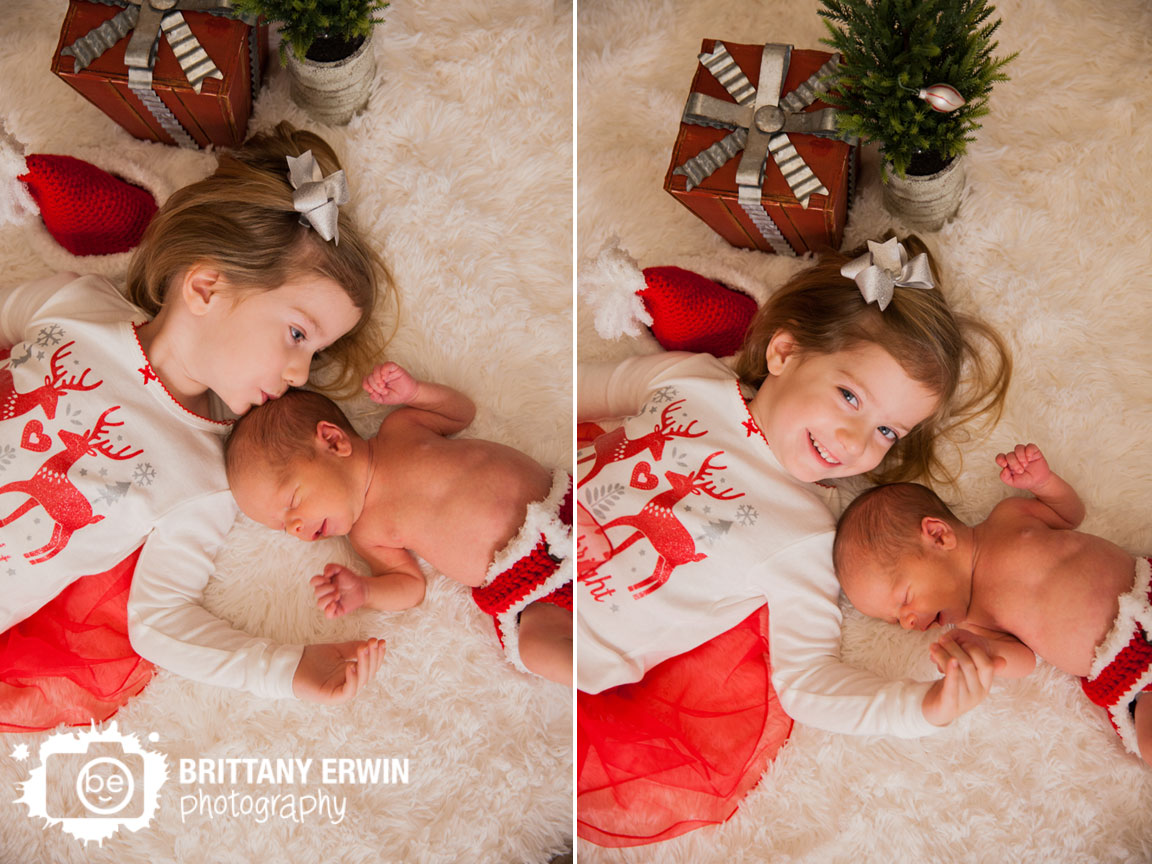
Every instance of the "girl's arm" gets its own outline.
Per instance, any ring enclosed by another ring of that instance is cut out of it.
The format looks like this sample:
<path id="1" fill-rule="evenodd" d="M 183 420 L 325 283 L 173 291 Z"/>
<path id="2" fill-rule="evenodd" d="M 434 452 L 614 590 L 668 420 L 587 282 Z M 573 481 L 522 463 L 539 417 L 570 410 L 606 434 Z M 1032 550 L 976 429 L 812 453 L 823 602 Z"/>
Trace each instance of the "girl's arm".
<path id="1" fill-rule="evenodd" d="M 942 690 L 943 683 L 887 679 L 842 662 L 840 653 L 842 615 L 838 604 L 839 586 L 831 565 L 831 532 L 815 535 L 778 553 L 765 565 L 771 573 L 764 581 L 770 609 L 770 644 L 773 685 L 786 712 L 799 722 L 838 733 L 890 735 L 907 739 L 933 733 L 938 727 L 925 717 L 925 698 Z"/>
<path id="2" fill-rule="evenodd" d="M 577 422 L 628 417 L 634 416 L 644 402 L 654 378 L 672 366 L 694 356 L 685 352 L 669 352 L 632 357 L 618 363 L 579 363 L 577 370 Z"/>
<path id="3" fill-rule="evenodd" d="M 157 524 L 146 541 L 135 571 L 128 606 L 129 635 L 134 650 L 153 663 L 196 681 L 247 691 L 262 697 L 285 698 L 293 697 L 293 678 L 304 651 L 302 645 L 284 645 L 237 630 L 202 606 L 204 589 L 214 570 L 213 560 L 235 518 L 237 510 L 229 492 L 221 491 L 198 498 L 173 511 Z"/>
<path id="4" fill-rule="evenodd" d="M 10 286 L 0 287 L 0 347 L 7 348 L 25 339 L 28 325 L 52 298 L 66 285 L 78 278 L 75 273 L 59 273 L 31 282 Z"/>

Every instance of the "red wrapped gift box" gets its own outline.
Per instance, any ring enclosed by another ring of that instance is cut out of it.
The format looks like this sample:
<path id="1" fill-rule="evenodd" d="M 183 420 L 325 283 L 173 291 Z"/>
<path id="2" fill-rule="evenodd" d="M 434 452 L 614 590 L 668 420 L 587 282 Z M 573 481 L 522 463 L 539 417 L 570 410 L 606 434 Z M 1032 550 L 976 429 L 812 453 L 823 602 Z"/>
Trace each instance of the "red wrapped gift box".
<path id="1" fill-rule="evenodd" d="M 240 20 L 206 12 L 182 12 L 189 31 L 223 76 L 204 78 L 198 93 L 179 63 L 171 43 L 183 34 L 160 30 L 152 70 L 152 99 L 129 86 L 129 70 L 124 57 L 132 31 L 105 48 L 118 34 L 111 25 L 105 27 L 105 36 L 91 36 L 88 43 L 103 51 L 81 70 L 76 57 L 61 52 L 124 11 L 128 0 L 119 5 L 70 0 L 51 70 L 137 138 L 187 146 L 237 146 L 242 143 L 268 53 L 267 24 L 252 27 Z M 146 25 L 144 12 L 137 26 Z"/>
<path id="2" fill-rule="evenodd" d="M 759 199 L 764 216 L 755 218 L 740 201 L 737 174 L 745 147 L 729 137 L 742 127 L 736 121 L 739 103 L 717 75 L 739 92 L 741 71 L 756 94 L 744 90 L 743 104 L 755 108 L 780 103 L 786 110 L 775 117 L 815 115 L 829 107 L 817 99 L 803 104 L 816 95 L 804 85 L 834 57 L 826 51 L 792 50 L 787 46 L 742 45 L 705 38 L 685 114 L 686 121 L 693 113 L 695 93 L 731 104 L 721 107 L 712 102 L 714 117 L 681 123 L 663 187 L 734 246 L 788 254 L 800 254 L 840 245 L 858 165 L 858 148 L 838 138 L 785 131 L 787 141 L 775 141 L 766 155 Z M 786 68 L 777 94 L 759 93 L 759 81 L 766 48 L 778 48 L 784 61 L 765 65 L 774 75 Z M 760 124 L 751 134 L 763 141 L 780 131 L 773 130 L 771 108 L 768 114 L 757 112 L 749 125 Z M 802 126 L 824 119 L 823 135 L 832 136 L 830 114 L 789 121 Z M 779 166 L 782 162 L 808 202 L 806 208 Z M 697 177 L 693 189 L 683 166 L 695 158 Z M 704 55 L 721 54 L 723 48 L 729 56 L 710 59 Z M 701 124 L 715 121 L 719 116 L 722 127 Z M 703 65 L 707 58 L 715 74 Z M 795 155 L 785 146 L 791 141 Z M 754 116 L 749 110 L 744 119 Z"/>

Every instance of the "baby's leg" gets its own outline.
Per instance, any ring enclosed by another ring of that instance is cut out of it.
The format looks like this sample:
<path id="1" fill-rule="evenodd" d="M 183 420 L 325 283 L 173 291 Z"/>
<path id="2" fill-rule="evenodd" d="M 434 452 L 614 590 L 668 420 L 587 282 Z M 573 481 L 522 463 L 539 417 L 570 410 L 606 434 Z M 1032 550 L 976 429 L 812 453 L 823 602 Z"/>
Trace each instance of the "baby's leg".
<path id="1" fill-rule="evenodd" d="M 1147 692 L 1136 700 L 1134 719 L 1138 746 L 1141 755 L 1145 762 L 1152 766 L 1152 700 Z"/>
<path id="2" fill-rule="evenodd" d="M 521 613 L 519 625 L 519 648 L 520 658 L 529 671 L 570 687 L 572 682 L 572 612 L 551 603 L 533 602 Z"/>

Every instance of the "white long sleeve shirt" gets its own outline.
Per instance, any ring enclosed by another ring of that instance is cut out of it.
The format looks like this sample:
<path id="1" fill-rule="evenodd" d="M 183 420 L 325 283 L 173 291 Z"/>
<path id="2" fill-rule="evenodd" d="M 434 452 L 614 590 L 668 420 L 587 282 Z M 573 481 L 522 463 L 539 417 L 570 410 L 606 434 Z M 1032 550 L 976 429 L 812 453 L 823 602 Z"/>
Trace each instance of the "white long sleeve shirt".
<path id="1" fill-rule="evenodd" d="M 767 601 L 772 680 L 785 711 L 799 722 L 837 732 L 915 737 L 936 731 L 923 717 L 921 705 L 930 683 L 886 680 L 840 661 L 841 615 L 831 553 L 835 522 L 819 487 L 796 480 L 780 466 L 748 410 L 734 373 L 712 356 L 674 353 L 633 358 L 613 367 L 581 365 L 579 373 L 579 419 L 629 417 L 619 433 L 578 454 L 578 688 L 591 693 L 641 679 L 649 669 L 728 630 Z"/>
<path id="2" fill-rule="evenodd" d="M 0 290 L 0 348 L 12 346 L 7 360 L 0 360 L 0 523 L 0 632 L 25 619 L 80 576 L 107 570 L 144 544 L 133 579 L 127 614 L 132 647 L 152 662 L 192 679 L 273 697 L 292 697 L 291 681 L 302 652 L 301 646 L 284 646 L 240 632 L 202 608 L 203 590 L 213 571 L 213 558 L 237 515 L 223 468 L 222 443 L 228 423 L 192 414 L 173 399 L 153 373 L 135 331 L 148 318 L 103 278 L 67 273 Z"/>

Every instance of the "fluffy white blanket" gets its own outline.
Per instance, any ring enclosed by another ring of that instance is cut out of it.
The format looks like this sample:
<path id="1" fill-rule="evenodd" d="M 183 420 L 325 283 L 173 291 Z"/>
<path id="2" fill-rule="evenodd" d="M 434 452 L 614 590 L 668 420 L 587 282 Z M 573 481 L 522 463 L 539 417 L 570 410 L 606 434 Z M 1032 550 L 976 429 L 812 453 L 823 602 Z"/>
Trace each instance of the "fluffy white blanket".
<path id="1" fill-rule="evenodd" d="M 266 701 L 161 674 L 116 717 L 122 731 L 157 735 L 172 770 L 152 825 L 87 847 L 13 803 L 46 735 L 6 735 L 0 741 L 0 862 L 309 861 L 544 862 L 571 844 L 571 701 L 563 687 L 518 673 L 502 660 L 492 629 L 462 587 L 433 573 L 425 604 L 404 614 L 360 614 L 332 623 L 314 609 L 306 579 L 327 561 L 350 556 L 342 541 L 305 545 L 242 520 L 230 536 L 205 604 L 239 627 L 290 643 L 384 635 L 388 655 L 375 685 L 348 706 L 325 708 L 289 701 Z M 389 8 L 374 40 L 379 71 L 368 110 L 345 128 L 319 127 L 293 105 L 275 54 L 250 129 L 264 129 L 283 119 L 318 130 L 337 148 L 348 172 L 356 215 L 383 251 L 401 293 L 401 318 L 388 354 L 418 375 L 459 387 L 479 405 L 478 417 L 466 434 L 507 442 L 550 466 L 571 465 L 571 319 L 572 5 L 550 0 L 406 0 Z M 49 71 L 67 0 L 21 0 L 4 4 L 0 60 L 0 120 L 29 152 L 75 154 L 167 191 L 207 174 L 215 164 L 213 155 L 136 141 Z M 409 783 L 324 785 L 315 768 L 307 785 L 181 784 L 175 770 L 179 758 L 389 757 L 409 760 Z M 318 785 L 347 804 L 341 825 L 313 813 L 302 825 L 276 816 L 261 824 L 251 815 L 182 815 L 180 799 L 185 794 L 315 794 Z M 58 267 L 122 272 L 123 262 L 69 259 L 36 228 L 0 226 L 0 264 L 8 282 L 36 277 Z M 360 400 L 349 405 L 363 432 L 372 430 L 382 415 Z M 29 761 L 10 757 L 21 742 L 32 748 Z"/>
<path id="2" fill-rule="evenodd" d="M 1004 494 L 991 457 L 1015 442 L 1035 441 L 1082 494 L 1090 510 L 1085 526 L 1136 553 L 1152 551 L 1152 478 L 1147 440 L 1152 427 L 1152 318 L 1143 297 L 1152 281 L 1152 190 L 1148 178 L 1152 102 L 1148 58 L 1152 11 L 1142 0 L 999 0 L 1001 52 L 1022 52 L 991 96 L 991 111 L 970 150 L 968 188 L 957 219 L 927 239 L 946 269 L 948 294 L 958 308 L 978 312 L 1001 329 L 1015 356 L 1016 372 L 1004 419 L 990 437 L 963 445 L 960 515 L 978 519 Z M 654 847 L 614 853 L 580 842 L 579 860 L 644 862 L 1145 861 L 1152 859 L 1152 771 L 1126 752 L 1098 709 L 1086 700 L 1077 681 L 1043 664 L 1029 679 L 996 686 L 985 705 L 935 737 L 916 742 L 840 736 L 800 727 L 731 821 Z M 762 298 L 804 263 L 732 248 L 660 188 L 702 37 L 818 48 L 824 32 L 815 0 L 620 0 L 581 5 L 578 12 L 579 256 L 592 262 L 612 235 L 644 266 L 675 263 L 733 283 Z M 922 638 L 847 610 L 843 650 L 849 661 L 891 676 L 932 677 Z M 904 228 L 882 209 L 876 156 L 870 151 L 848 226 L 849 244 Z M 605 343 L 592 326 L 593 305 L 578 300 L 579 356 L 604 360 L 658 349 L 649 336 Z"/>

